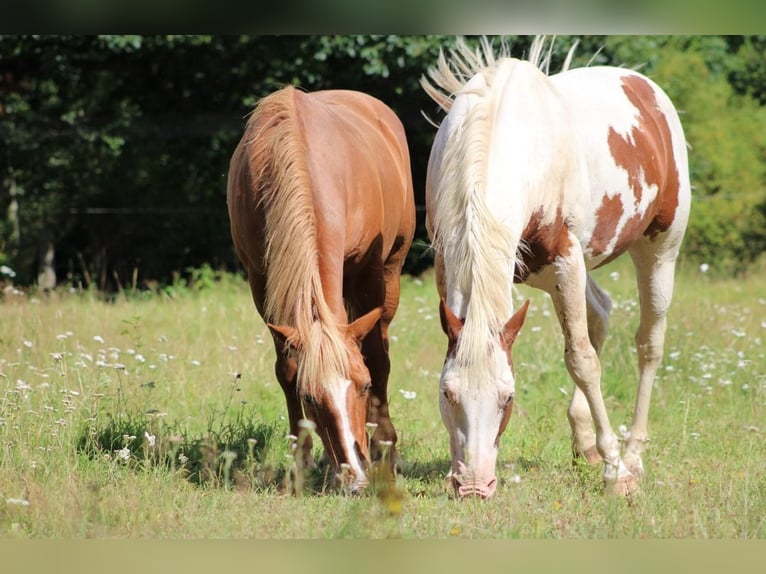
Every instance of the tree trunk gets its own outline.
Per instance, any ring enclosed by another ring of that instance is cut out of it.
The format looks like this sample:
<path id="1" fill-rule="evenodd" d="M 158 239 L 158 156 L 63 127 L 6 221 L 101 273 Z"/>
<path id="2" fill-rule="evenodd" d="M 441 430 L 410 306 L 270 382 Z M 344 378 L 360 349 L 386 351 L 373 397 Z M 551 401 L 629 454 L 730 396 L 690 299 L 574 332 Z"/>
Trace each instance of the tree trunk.
<path id="1" fill-rule="evenodd" d="M 6 184 L 9 190 L 10 200 L 7 212 L 7 217 L 10 224 L 11 230 L 9 241 L 10 260 L 14 261 L 19 249 L 21 238 L 18 214 L 18 204 L 16 183 L 13 174 L 10 174 L 6 180 Z"/>
<path id="2" fill-rule="evenodd" d="M 54 262 L 55 252 L 54 245 L 49 232 L 43 232 L 40 240 L 38 254 L 38 289 L 43 290 L 53 290 L 56 286 L 56 276 L 54 266 Z"/>

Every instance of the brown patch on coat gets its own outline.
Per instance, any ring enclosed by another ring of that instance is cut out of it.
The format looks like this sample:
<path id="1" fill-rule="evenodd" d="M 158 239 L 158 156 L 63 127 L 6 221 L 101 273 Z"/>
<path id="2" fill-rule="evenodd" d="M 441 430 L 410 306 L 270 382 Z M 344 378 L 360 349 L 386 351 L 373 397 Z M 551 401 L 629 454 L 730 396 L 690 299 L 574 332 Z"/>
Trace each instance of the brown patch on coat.
<path id="1" fill-rule="evenodd" d="M 456 316 L 447 305 L 443 297 L 440 301 L 439 309 L 441 326 L 448 339 L 448 345 L 446 358 L 453 357 L 456 351 L 458 337 L 466 319 L 461 319 Z"/>
<path id="2" fill-rule="evenodd" d="M 522 235 L 521 240 L 525 248 L 520 250 L 520 260 L 516 263 L 513 280 L 517 283 L 523 283 L 529 275 L 535 273 L 550 263 L 558 256 L 568 254 L 570 247 L 570 242 L 568 236 L 568 228 L 564 221 L 561 209 L 558 210 L 553 221 L 542 225 L 544 210 L 540 208 L 532 214 Z"/>
<path id="3" fill-rule="evenodd" d="M 604 253 L 609 243 L 616 233 L 618 223 L 624 211 L 624 207 L 619 196 L 610 196 L 604 195 L 602 202 L 596 213 L 596 217 L 597 223 L 588 246 L 595 256 Z"/>
<path id="4" fill-rule="evenodd" d="M 657 196 L 644 213 L 638 212 L 625 223 L 613 248 L 604 263 L 616 257 L 627 249 L 641 234 L 653 238 L 659 233 L 667 230 L 673 222 L 678 204 L 678 195 L 680 187 L 678 171 L 672 147 L 672 135 L 666 116 L 659 109 L 654 89 L 645 79 L 638 76 L 628 75 L 622 79 L 623 92 L 637 111 L 638 125 L 633 127 L 627 137 L 610 128 L 608 135 L 608 145 L 615 163 L 627 172 L 628 184 L 633 196 L 634 206 L 638 207 L 643 195 L 642 177 L 646 184 L 657 186 Z M 616 231 L 619 220 L 626 210 L 619 195 L 609 196 L 605 194 L 596 214 L 597 223 L 588 246 L 595 256 L 604 254 Z"/>

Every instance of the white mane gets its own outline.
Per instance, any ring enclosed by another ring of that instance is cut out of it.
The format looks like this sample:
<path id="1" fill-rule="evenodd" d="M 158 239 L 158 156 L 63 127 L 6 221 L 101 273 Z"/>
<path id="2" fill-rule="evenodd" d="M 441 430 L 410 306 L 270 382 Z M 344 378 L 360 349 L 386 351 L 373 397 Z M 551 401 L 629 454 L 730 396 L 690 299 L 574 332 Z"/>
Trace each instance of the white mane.
<path id="1" fill-rule="evenodd" d="M 527 61 L 510 58 L 506 45 L 495 55 L 487 38 L 482 38 L 481 47 L 474 51 L 460 38 L 447 59 L 442 51 L 436 68 L 429 70 L 430 80 L 421 78 L 422 87 L 448 115 L 440 129 L 438 175 L 429 185 L 434 191 L 429 210 L 433 246 L 444 258 L 448 289 L 460 292 L 466 302 L 465 321 L 456 355 L 457 364 L 475 371 L 487 368 L 488 341 L 493 341 L 513 312 L 513 280 L 518 250 L 525 248 L 521 239 L 535 201 L 554 206 L 557 198 L 545 194 L 555 193 L 559 186 L 547 184 L 548 171 L 535 166 L 536 154 L 547 141 L 544 133 L 538 135 L 525 115 L 534 118 L 545 113 L 544 103 L 538 104 L 537 95 L 550 89 L 546 74 L 552 52 L 544 53 L 545 37 L 535 37 Z M 500 199 L 514 207 L 515 216 L 512 221 L 498 219 L 490 202 Z M 514 149 L 514 156 L 491 163 L 493 148 Z M 498 127 L 497 116 L 501 112 L 507 122 Z M 521 141 L 508 144 L 514 137 Z M 571 49 L 565 65 L 571 61 Z M 542 218 L 551 219 L 547 211 Z M 512 166 L 505 165 L 510 158 Z"/>

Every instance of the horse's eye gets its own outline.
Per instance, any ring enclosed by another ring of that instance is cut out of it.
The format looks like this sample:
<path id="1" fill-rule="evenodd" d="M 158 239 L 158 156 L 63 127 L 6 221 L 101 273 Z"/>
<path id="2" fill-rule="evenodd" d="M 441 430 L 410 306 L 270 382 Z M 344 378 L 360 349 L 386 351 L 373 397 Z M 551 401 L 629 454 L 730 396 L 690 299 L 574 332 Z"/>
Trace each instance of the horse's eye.
<path id="1" fill-rule="evenodd" d="M 360 392 L 360 396 L 364 396 L 368 394 L 371 389 L 371 382 L 368 382 L 361 387 Z"/>
<path id="2" fill-rule="evenodd" d="M 306 393 L 303 397 L 303 401 L 307 404 L 314 408 L 318 407 L 317 406 L 317 402 L 314 396 L 307 394 Z"/>

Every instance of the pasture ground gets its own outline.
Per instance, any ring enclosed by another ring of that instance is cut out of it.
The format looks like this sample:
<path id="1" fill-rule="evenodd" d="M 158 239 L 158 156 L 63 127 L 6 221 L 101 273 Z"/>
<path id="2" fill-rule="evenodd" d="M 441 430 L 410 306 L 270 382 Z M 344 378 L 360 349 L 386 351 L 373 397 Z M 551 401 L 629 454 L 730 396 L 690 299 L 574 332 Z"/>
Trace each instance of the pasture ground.
<path id="1" fill-rule="evenodd" d="M 283 395 L 272 373 L 274 352 L 268 331 L 256 313 L 244 281 L 228 275 L 202 289 L 179 286 L 156 293 L 137 293 L 106 303 L 93 294 L 61 292 L 45 297 L 7 295 L 0 305 L 0 538 L 279 538 L 675 539 L 679 538 L 766 539 L 766 271 L 759 270 L 742 279 L 714 279 L 694 268 L 679 272 L 667 336 L 664 363 L 656 380 L 650 417 L 650 444 L 644 460 L 648 474 L 640 492 L 627 500 L 602 494 L 601 468 L 572 463 L 566 410 L 572 387 L 562 360 L 562 340 L 548 295 L 521 286 L 517 296 L 533 300 L 515 352 L 517 390 L 514 413 L 500 446 L 497 495 L 489 501 L 455 501 L 443 483 L 448 469 L 448 437 L 438 414 L 437 387 L 446 341 L 441 332 L 432 274 L 402 278 L 402 302 L 392 326 L 390 400 L 404 463 L 401 475 L 357 497 L 325 486 L 321 476 L 293 474 Z M 613 427 L 629 426 L 637 375 L 633 338 L 639 309 L 630 261 L 622 259 L 594 275 L 614 300 L 610 334 L 603 353 L 603 387 Z M 322 453 L 315 439 L 315 458 Z"/>

